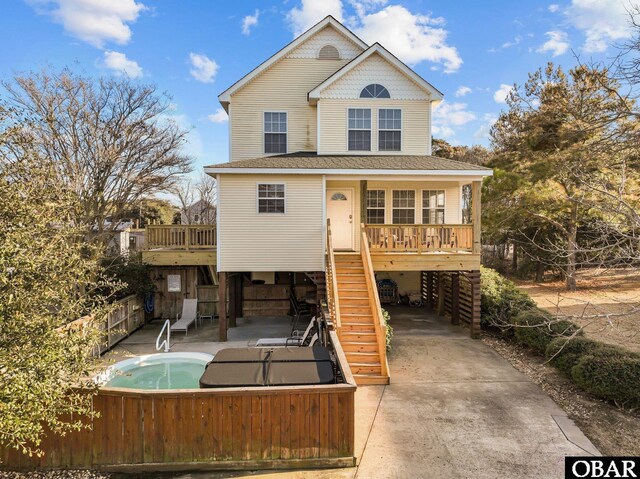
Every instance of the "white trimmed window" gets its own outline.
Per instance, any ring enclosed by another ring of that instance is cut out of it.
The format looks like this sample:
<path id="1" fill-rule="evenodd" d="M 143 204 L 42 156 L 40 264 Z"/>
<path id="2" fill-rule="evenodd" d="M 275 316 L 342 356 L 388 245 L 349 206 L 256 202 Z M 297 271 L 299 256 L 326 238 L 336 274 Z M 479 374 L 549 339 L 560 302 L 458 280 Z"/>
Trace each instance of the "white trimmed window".
<path id="1" fill-rule="evenodd" d="M 422 205 L 422 220 L 423 224 L 444 224 L 445 214 L 445 190 L 423 190 Z"/>
<path id="2" fill-rule="evenodd" d="M 366 190 L 366 224 L 385 224 L 385 190 Z"/>
<path id="3" fill-rule="evenodd" d="M 287 153 L 287 112 L 264 112 L 264 153 Z"/>
<path id="4" fill-rule="evenodd" d="M 348 151 L 371 151 L 371 109 L 359 108 L 350 108 L 348 111 Z"/>
<path id="5" fill-rule="evenodd" d="M 401 151 L 402 122 L 400 109 L 378 109 L 378 147 L 379 151 Z"/>
<path id="6" fill-rule="evenodd" d="M 285 184 L 258 184 L 257 198 L 258 206 L 258 213 L 285 213 Z"/>
<path id="7" fill-rule="evenodd" d="M 392 224 L 415 224 L 415 190 L 393 190 L 392 217 Z"/>

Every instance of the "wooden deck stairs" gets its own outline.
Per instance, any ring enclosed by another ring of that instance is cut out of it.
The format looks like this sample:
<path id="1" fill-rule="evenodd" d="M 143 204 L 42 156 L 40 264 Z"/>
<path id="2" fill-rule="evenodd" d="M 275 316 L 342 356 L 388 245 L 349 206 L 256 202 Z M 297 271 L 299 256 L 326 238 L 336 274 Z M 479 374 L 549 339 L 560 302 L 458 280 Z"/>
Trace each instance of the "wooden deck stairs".
<path id="1" fill-rule="evenodd" d="M 340 342 L 345 353 L 357 385 L 374 384 L 389 384 L 389 378 L 385 348 L 384 333 L 376 322 L 381 314 L 372 270 L 367 268 L 360 253 L 346 254 L 337 253 L 335 257 L 335 272 L 337 280 L 337 293 L 340 311 L 340 321 L 341 325 L 338 331 Z M 376 298 L 371 298 L 374 293 Z"/>

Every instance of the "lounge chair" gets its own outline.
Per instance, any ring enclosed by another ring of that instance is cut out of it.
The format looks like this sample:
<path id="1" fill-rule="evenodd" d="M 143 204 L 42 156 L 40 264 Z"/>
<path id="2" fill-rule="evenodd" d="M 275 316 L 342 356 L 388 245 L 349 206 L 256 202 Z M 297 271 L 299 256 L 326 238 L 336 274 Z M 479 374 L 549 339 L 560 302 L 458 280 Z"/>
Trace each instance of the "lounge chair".
<path id="1" fill-rule="evenodd" d="M 299 331 L 293 331 L 292 336 L 285 338 L 282 337 L 278 338 L 263 338 L 258 340 L 255 346 L 258 347 L 273 347 L 296 346 L 303 346 L 311 332 L 314 328 L 316 323 L 316 318 L 312 317 L 306 329 L 301 335 Z"/>
<path id="2" fill-rule="evenodd" d="M 183 299 L 182 312 L 177 315 L 177 321 L 171 325 L 170 329 L 172 333 L 178 331 L 184 331 L 186 336 L 188 332 L 188 328 L 197 320 L 197 299 Z"/>

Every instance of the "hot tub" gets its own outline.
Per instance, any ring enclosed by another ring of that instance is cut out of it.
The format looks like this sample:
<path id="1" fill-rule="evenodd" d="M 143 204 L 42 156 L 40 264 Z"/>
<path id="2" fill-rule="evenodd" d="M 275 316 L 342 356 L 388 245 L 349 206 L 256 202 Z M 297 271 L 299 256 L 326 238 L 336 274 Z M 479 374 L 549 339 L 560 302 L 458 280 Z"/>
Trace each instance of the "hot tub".
<path id="1" fill-rule="evenodd" d="M 175 352 L 139 356 L 121 361 L 111 366 L 103 373 L 98 376 L 97 380 L 101 386 L 112 387 L 155 390 L 178 389 L 199 389 L 199 380 L 205 370 L 206 365 L 213 359 L 213 355 L 205 353 Z"/>

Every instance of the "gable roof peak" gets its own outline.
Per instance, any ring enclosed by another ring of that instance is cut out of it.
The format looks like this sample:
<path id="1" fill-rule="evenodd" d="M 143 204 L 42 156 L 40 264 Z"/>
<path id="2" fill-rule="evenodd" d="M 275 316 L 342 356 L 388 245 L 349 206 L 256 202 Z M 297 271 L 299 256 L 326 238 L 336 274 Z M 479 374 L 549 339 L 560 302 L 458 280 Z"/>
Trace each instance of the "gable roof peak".
<path id="1" fill-rule="evenodd" d="M 321 92 L 333 83 L 347 74 L 374 54 L 378 54 L 409 78 L 421 88 L 429 93 L 432 102 L 439 103 L 444 97 L 443 93 L 437 89 L 399 59 L 378 42 L 375 42 L 359 55 L 318 85 L 308 93 L 308 98 L 311 104 L 315 104 L 320 98 Z"/>
<path id="2" fill-rule="evenodd" d="M 228 112 L 228 105 L 231 100 L 231 96 L 261 73 L 266 70 L 272 65 L 281 59 L 305 41 L 329 25 L 365 51 L 369 46 L 330 14 L 326 17 L 311 27 L 269 58 L 221 93 L 218 98 L 224 109 Z"/>

